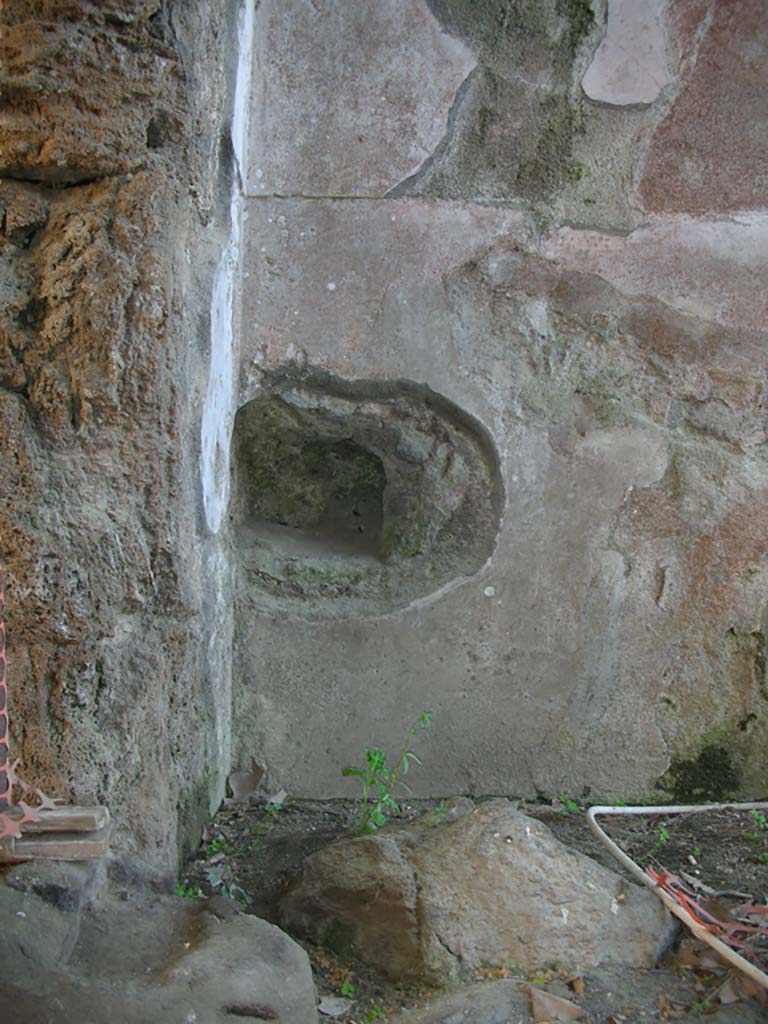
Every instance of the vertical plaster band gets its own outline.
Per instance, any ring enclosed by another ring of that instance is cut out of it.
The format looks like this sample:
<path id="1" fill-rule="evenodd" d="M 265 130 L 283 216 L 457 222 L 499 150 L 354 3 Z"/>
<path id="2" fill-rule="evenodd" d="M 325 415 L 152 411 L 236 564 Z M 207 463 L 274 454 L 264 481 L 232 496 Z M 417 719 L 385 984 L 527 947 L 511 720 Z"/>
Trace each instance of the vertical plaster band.
<path id="1" fill-rule="evenodd" d="M 250 90 L 255 0 L 246 0 L 238 19 L 239 47 L 231 135 L 235 161 L 230 212 L 230 235 L 215 274 L 211 300 L 211 356 L 208 387 L 203 411 L 201 433 L 201 473 L 206 523 L 212 534 L 218 532 L 229 499 L 229 451 L 235 407 L 235 372 L 238 343 L 237 328 L 236 298 L 241 249 L 242 179 L 247 131 L 248 98 Z"/>

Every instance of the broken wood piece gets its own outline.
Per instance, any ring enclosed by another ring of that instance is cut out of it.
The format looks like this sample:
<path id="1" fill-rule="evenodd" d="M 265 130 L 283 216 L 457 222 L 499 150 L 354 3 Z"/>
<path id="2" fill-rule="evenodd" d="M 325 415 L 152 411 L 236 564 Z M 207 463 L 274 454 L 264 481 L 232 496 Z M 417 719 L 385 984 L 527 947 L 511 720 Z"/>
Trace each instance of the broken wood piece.
<path id="1" fill-rule="evenodd" d="M 88 807 L 74 806 L 64 806 L 51 809 L 39 809 L 39 821 L 26 823 L 23 827 L 23 835 L 52 832 L 89 832 L 99 830 L 109 824 L 110 816 L 107 808 L 99 806 Z"/>
<path id="2" fill-rule="evenodd" d="M 104 856 L 108 851 L 111 826 L 108 824 L 102 828 L 91 832 L 54 832 L 25 836 L 17 839 L 12 837 L 0 841 L 0 863 L 14 863 L 31 860 L 51 860 L 78 861 L 98 859 Z"/>

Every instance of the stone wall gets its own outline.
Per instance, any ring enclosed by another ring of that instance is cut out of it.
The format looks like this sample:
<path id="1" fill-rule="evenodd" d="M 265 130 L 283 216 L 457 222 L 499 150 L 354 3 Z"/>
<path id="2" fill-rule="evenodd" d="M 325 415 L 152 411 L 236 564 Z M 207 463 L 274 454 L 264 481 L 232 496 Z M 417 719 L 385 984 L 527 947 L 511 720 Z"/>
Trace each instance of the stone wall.
<path id="1" fill-rule="evenodd" d="M 264 0 L 258 5 L 243 228 L 244 277 L 239 400 L 243 410 L 270 397 L 295 410 L 296 390 L 385 465 L 382 535 L 397 514 L 386 507 L 401 468 L 425 482 L 434 453 L 455 454 L 441 430 L 421 430 L 422 463 L 362 429 L 373 392 L 361 392 L 356 408 L 333 405 L 340 391 L 362 381 L 451 404 L 487 434 L 498 470 L 477 493 L 503 495 L 497 534 L 479 562 L 431 574 L 416 596 L 378 611 L 371 606 L 371 573 L 360 553 L 340 552 L 327 529 L 330 501 L 302 531 L 281 512 L 296 480 L 286 460 L 268 431 L 243 438 L 235 466 L 254 465 L 242 443 L 259 449 L 260 481 L 285 478 L 284 504 L 252 501 L 252 532 L 232 535 L 238 570 L 235 635 L 235 739 L 241 761 L 257 756 L 292 793 L 325 797 L 349 792 L 338 771 L 374 741 L 393 751 L 421 709 L 432 709 L 435 724 L 413 783 L 422 794 L 496 793 L 630 799 L 765 794 L 767 701 L 764 630 L 768 574 L 766 328 L 767 251 L 765 6 L 758 2 L 594 0 L 356 2 Z M 442 560 L 429 522 L 404 557 L 380 544 L 381 588 Z M 474 538 L 456 483 L 449 534 Z"/>
<path id="2" fill-rule="evenodd" d="M 173 872 L 178 852 L 199 838 L 199 825 L 219 803 L 229 762 L 228 611 L 225 562 L 203 529 L 199 478 L 200 412 L 207 382 L 213 273 L 229 231 L 232 166 L 229 130 L 237 48 L 237 5 L 151 0 L 13 0 L 1 10 L 4 110 L 0 124 L 0 199 L 3 251 L 0 312 L 0 536 L 6 581 L 12 755 L 21 758 L 23 776 L 68 801 L 106 803 L 117 821 L 113 845 L 119 859 L 140 859 L 150 871 Z"/>
<path id="3" fill-rule="evenodd" d="M 416 791 L 636 798 L 764 793 L 768 552 L 766 428 L 766 24 L 759 0 L 348 0 L 232 0 L 14 0 L 1 10 L 5 105 L 0 123 L 0 451 L 0 540 L 6 572 L 12 741 L 26 777 L 68 800 L 106 802 L 114 814 L 116 856 L 167 873 L 221 799 L 229 765 L 255 758 L 295 795 L 332 796 L 349 792 L 339 770 L 373 742 L 393 750 L 423 708 L 435 712 Z"/>

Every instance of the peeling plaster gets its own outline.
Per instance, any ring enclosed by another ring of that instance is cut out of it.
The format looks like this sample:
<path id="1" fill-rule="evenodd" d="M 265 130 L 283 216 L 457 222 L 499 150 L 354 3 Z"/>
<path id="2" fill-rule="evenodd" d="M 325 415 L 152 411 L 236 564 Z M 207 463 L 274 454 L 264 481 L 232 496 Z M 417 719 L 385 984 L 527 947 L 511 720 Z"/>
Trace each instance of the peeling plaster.
<path id="1" fill-rule="evenodd" d="M 230 212 L 230 236 L 217 268 L 212 291 L 210 319 L 211 327 L 211 359 L 208 386 L 202 418 L 202 460 L 201 471 L 206 524 L 213 534 L 219 531 L 229 498 L 229 467 L 230 445 L 236 400 L 235 373 L 238 351 L 236 300 L 241 248 L 241 222 L 243 207 L 241 188 L 248 123 L 248 103 L 250 90 L 255 6 L 254 0 L 246 0 L 238 21 L 239 49 L 232 126 L 232 141 L 235 159 Z"/>

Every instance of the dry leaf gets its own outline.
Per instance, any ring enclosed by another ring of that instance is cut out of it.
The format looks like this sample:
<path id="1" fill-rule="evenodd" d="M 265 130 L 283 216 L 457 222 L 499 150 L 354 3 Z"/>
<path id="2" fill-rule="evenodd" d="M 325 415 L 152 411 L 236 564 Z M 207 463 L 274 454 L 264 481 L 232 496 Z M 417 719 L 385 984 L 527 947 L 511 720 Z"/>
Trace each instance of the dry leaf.
<path id="1" fill-rule="evenodd" d="M 232 795 L 233 799 L 237 800 L 244 799 L 256 791 L 264 775 L 264 769 L 258 765 L 253 761 L 251 771 L 245 770 L 236 770 L 229 774 L 227 782 Z"/>
<path id="2" fill-rule="evenodd" d="M 353 1001 L 348 999 L 337 997 L 323 997 L 318 1006 L 319 1013 L 332 1018 L 337 1018 L 342 1016 L 348 1012 L 353 1005 Z"/>
<path id="3" fill-rule="evenodd" d="M 558 1024 L 579 1019 L 585 1016 L 585 1010 L 570 1001 L 530 986 L 529 990 L 532 1004 L 532 1015 L 534 1024 Z"/>
<path id="4" fill-rule="evenodd" d="M 723 1005 L 727 1005 L 741 1001 L 741 996 L 737 990 L 732 977 L 727 979 L 720 987 L 717 994 L 719 1000 Z"/>

